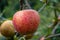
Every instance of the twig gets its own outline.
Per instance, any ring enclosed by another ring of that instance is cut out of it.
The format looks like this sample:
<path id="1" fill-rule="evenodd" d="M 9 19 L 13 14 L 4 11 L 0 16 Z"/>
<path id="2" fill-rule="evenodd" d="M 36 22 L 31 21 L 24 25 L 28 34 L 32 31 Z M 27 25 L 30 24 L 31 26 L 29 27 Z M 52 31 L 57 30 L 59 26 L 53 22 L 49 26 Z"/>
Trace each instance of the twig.
<path id="1" fill-rule="evenodd" d="M 24 0 L 28 8 L 31 9 L 31 7 L 28 2 L 28 0 Z"/>
<path id="2" fill-rule="evenodd" d="M 57 25 L 58 21 L 56 21 L 50 26 L 48 26 L 52 29 L 55 29 L 53 28 Z"/>
<path id="3" fill-rule="evenodd" d="M 26 40 L 25 37 L 21 37 L 21 38 L 18 39 L 20 40 Z"/>
<path id="4" fill-rule="evenodd" d="M 4 12 L 5 11 L 1 12 L 0 10 L 0 18 L 3 16 Z"/>
<path id="5" fill-rule="evenodd" d="M 3 18 L 5 17 L 0 17 L 0 19 L 5 20 L 9 20 L 5 18 Z"/>
<path id="6" fill-rule="evenodd" d="M 12 37 L 6 37 L 6 40 L 14 40 L 14 36 Z"/>
<path id="7" fill-rule="evenodd" d="M 53 34 L 45 38 L 46 39 L 53 37 L 60 36 L 60 32 L 59 34 Z"/>
<path id="8" fill-rule="evenodd" d="M 58 23 L 58 17 L 57 12 L 55 8 L 56 4 L 55 6 L 55 3 L 53 3 L 54 9 L 55 20 L 51 26 L 49 27 L 52 29 L 53 29 L 51 34 L 54 34 L 54 30 L 55 31 L 57 27 L 55 27 Z"/>
<path id="9" fill-rule="evenodd" d="M 20 8 L 22 11 L 23 7 L 24 0 L 20 0 Z"/>
<path id="10" fill-rule="evenodd" d="M 2 17 L 3 13 L 0 13 L 0 17 Z"/>
<path id="11" fill-rule="evenodd" d="M 21 35 L 16 31 L 15 33 L 16 37 L 20 37 Z"/>
<path id="12" fill-rule="evenodd" d="M 54 11 L 55 15 L 56 20 L 58 17 L 56 9 L 56 4 L 57 3 L 53 2 Z"/>
<path id="13" fill-rule="evenodd" d="M 43 4 L 43 6 L 37 11 L 40 12 L 45 8 L 47 4 L 45 4 L 47 3 Z"/>
<path id="14" fill-rule="evenodd" d="M 46 6 L 49 2 L 49 0 L 46 0 L 45 4 L 43 4 L 43 6 L 37 11 L 40 12 L 46 7 Z"/>
<path id="15" fill-rule="evenodd" d="M 59 22 L 56 27 L 55 25 L 55 27 L 52 31 L 52 33 L 53 35 L 58 27 L 59 24 L 60 26 Z"/>
<path id="16" fill-rule="evenodd" d="M 56 9 L 55 10 L 56 5 L 57 4 L 53 3 L 54 9 L 55 18 L 55 22 L 53 27 L 52 34 L 54 34 L 56 29 L 57 29 L 57 26 L 56 26 L 58 23 L 58 17 Z"/>
<path id="17" fill-rule="evenodd" d="M 56 25 L 58 24 L 58 19 L 56 18 L 58 18 L 56 9 L 54 8 L 56 7 L 55 3 L 53 3 L 54 9 L 55 21 L 53 23 L 50 27 L 51 30 L 52 28 L 52 32 L 48 34 L 48 35 L 47 39 L 48 38 L 56 35 L 48 36 L 51 34 L 55 34 L 55 29 L 56 31 L 57 27 Z M 49 31 L 50 31 L 50 30 L 49 29 Z M 59 33 L 59 35 L 60 35 L 60 34 Z"/>
<path id="18" fill-rule="evenodd" d="M 54 9 L 55 17 L 57 21 L 58 16 L 57 15 L 56 9 Z"/>

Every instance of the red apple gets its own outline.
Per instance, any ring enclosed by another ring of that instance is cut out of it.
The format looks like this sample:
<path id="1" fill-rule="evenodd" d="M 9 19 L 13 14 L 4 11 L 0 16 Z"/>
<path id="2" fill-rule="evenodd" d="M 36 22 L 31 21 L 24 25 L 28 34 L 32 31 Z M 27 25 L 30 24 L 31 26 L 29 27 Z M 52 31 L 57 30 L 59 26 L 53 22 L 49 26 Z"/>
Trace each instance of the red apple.
<path id="1" fill-rule="evenodd" d="M 41 37 L 40 40 L 45 40 L 45 37 Z"/>
<path id="2" fill-rule="evenodd" d="M 60 14 L 58 17 L 58 21 L 60 21 Z"/>
<path id="3" fill-rule="evenodd" d="M 23 35 L 33 33 L 37 30 L 40 20 L 40 18 L 38 12 L 34 10 L 30 9 L 26 9 L 26 10 L 19 11 L 14 14 L 13 18 L 13 22 L 14 26 L 17 31 L 18 32 Z"/>
<path id="4" fill-rule="evenodd" d="M 11 20 L 8 20 L 4 21 L 1 25 L 0 30 L 2 35 L 6 37 L 10 37 L 14 36 L 15 30 L 14 28 Z"/>

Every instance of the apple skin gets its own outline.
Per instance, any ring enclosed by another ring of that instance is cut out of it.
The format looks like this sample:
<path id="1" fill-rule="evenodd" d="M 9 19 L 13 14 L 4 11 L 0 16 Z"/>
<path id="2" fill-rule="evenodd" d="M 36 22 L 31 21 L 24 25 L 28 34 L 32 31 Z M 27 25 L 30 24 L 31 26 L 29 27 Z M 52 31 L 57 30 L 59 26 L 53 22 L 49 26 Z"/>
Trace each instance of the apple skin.
<path id="1" fill-rule="evenodd" d="M 60 21 L 60 14 L 58 17 L 58 21 Z"/>
<path id="2" fill-rule="evenodd" d="M 2 35 L 6 37 L 10 37 L 14 36 L 15 32 L 15 30 L 13 24 L 11 20 L 7 20 L 5 21 L 1 24 L 0 31 Z"/>
<path id="3" fill-rule="evenodd" d="M 37 11 L 31 9 L 27 9 L 25 10 L 18 11 L 14 14 L 13 19 L 13 24 L 17 32 L 21 34 L 22 35 L 30 34 L 35 32 L 37 29 L 40 22 L 40 17 Z"/>

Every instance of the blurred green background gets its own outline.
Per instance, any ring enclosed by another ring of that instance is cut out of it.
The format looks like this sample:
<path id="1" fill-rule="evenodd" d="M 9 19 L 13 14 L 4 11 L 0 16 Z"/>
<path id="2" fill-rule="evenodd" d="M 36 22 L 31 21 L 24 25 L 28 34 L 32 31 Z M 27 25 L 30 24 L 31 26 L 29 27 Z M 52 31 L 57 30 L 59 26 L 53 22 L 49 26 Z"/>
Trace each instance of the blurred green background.
<path id="1" fill-rule="evenodd" d="M 57 15 L 59 15 L 60 14 L 60 0 L 48 0 L 48 3 L 42 11 L 39 12 L 39 15 L 40 15 L 40 24 L 38 29 L 31 40 L 39 40 L 40 37 L 43 36 L 47 35 L 48 33 L 51 33 L 51 31 L 52 29 L 50 30 L 48 29 L 48 26 L 50 26 L 53 22 L 55 19 L 54 7 L 57 10 Z M 5 20 L 5 19 L 12 19 L 14 13 L 20 10 L 20 3 L 19 0 L 0 0 L 0 25 L 3 22 L 3 20 Z M 28 0 L 28 2 L 33 10 L 33 9 L 37 11 L 39 11 L 46 2 L 45 2 L 46 0 Z M 57 28 L 55 33 L 60 33 L 60 25 L 58 24 L 58 25 L 56 25 L 58 28 Z M 51 38 L 51 40 L 60 40 L 60 37 L 54 37 L 54 38 Z M 0 40 L 5 40 L 5 37 L 1 35 L 0 35 Z M 55 4 L 55 6 L 52 5 Z M 25 8 L 25 6 L 24 7 Z M 48 30 L 49 30 L 49 31 Z M 49 31 L 50 31 L 50 32 Z"/>

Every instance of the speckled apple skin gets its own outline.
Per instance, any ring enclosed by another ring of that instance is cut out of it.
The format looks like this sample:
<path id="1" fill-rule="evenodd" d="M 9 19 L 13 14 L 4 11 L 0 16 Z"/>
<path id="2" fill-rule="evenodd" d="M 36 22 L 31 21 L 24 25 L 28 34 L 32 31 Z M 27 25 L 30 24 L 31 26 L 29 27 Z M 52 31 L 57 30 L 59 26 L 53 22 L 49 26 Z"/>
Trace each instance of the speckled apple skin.
<path id="1" fill-rule="evenodd" d="M 6 37 L 10 37 L 14 36 L 15 32 L 14 26 L 13 25 L 12 20 L 7 20 L 5 21 L 1 24 L 0 31 L 2 35 Z"/>
<path id="2" fill-rule="evenodd" d="M 26 9 L 28 10 L 24 10 L 16 12 L 13 17 L 13 22 L 14 26 L 18 33 L 19 31 L 19 33 L 24 35 L 28 34 L 33 33 L 37 30 L 40 20 L 40 19 L 39 15 L 37 11 L 30 9 Z"/>

